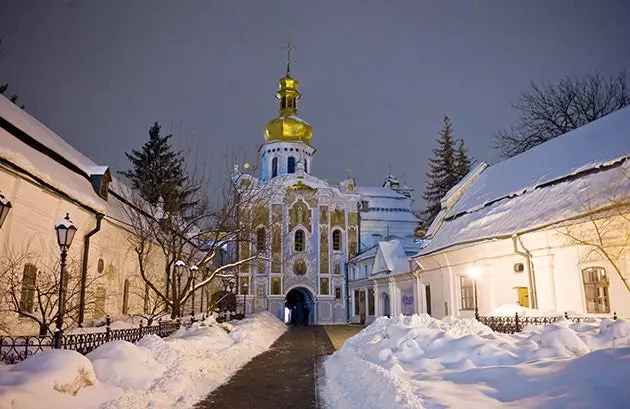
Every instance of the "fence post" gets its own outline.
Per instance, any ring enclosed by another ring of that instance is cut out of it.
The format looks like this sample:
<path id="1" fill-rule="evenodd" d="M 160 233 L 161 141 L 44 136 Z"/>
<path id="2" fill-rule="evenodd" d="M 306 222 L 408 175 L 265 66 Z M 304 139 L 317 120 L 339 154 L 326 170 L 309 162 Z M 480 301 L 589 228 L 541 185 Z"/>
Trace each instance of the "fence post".
<path id="1" fill-rule="evenodd" d="M 519 323 L 519 316 L 517 311 L 515 314 L 515 332 L 520 332 Z"/>
<path id="2" fill-rule="evenodd" d="M 111 338 L 111 327 L 110 329 L 111 322 L 111 318 L 108 314 L 106 317 L 106 342 L 109 342 Z"/>
<path id="3" fill-rule="evenodd" d="M 142 338 L 143 334 L 143 320 L 141 319 L 139 324 L 140 332 L 140 338 Z"/>
<path id="4" fill-rule="evenodd" d="M 568 320 L 569 318 L 568 313 L 569 312 L 565 311 L 564 316 L 564 318 Z"/>
<path id="5" fill-rule="evenodd" d="M 615 312 L 614 311 L 613 320 L 617 320 L 617 313 Z"/>

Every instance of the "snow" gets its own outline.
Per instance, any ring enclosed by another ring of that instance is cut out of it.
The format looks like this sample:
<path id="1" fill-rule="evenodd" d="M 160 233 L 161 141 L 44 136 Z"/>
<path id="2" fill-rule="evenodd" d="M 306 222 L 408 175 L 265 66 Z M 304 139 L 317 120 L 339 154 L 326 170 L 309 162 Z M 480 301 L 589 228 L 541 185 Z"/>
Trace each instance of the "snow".
<path id="1" fill-rule="evenodd" d="M 475 320 L 447 317 L 437 320 L 423 314 L 391 318 L 379 317 L 374 323 L 349 340 L 325 362 L 326 380 L 322 391 L 328 409 L 352 409 L 381 408 L 397 409 L 448 408 L 555 408 L 626 407 L 630 397 L 630 389 L 619 386 L 630 382 L 630 322 L 622 320 L 601 320 L 590 318 L 581 323 L 573 323 L 561 318 L 554 324 L 511 335 L 497 333 Z"/>
<path id="2" fill-rule="evenodd" d="M 125 341 L 114 341 L 97 348 L 85 357 L 74 351 L 54 350 L 40 353 L 18 364 L 0 368 L 0 409 L 77 408 L 87 409 L 176 408 L 190 408 L 210 392 L 225 382 L 241 367 L 255 356 L 266 350 L 287 329 L 284 324 L 267 311 L 237 322 L 219 326 L 214 318 L 195 323 L 189 328 L 182 328 L 170 337 L 163 339 L 155 335 L 146 335 L 135 345 Z"/>
<path id="3" fill-rule="evenodd" d="M 405 196 L 387 187 L 374 187 L 360 186 L 356 186 L 355 191 L 363 196 L 376 197 L 392 198 L 403 199 L 407 199 Z"/>
<path id="4" fill-rule="evenodd" d="M 542 184 L 626 157 L 630 154 L 630 107 L 626 107 L 590 123 L 535 147 L 521 154 L 485 169 L 454 207 L 448 215 L 454 215 L 482 207 L 486 203 L 501 198 L 533 190 Z"/>
<path id="5" fill-rule="evenodd" d="M 586 175 L 576 180 L 564 182 L 531 191 L 515 197 L 496 202 L 473 212 L 464 214 L 454 219 L 445 221 L 432 239 L 426 241 L 426 244 L 417 255 L 422 255 L 461 243 L 489 239 L 499 236 L 507 237 L 520 232 L 562 221 L 590 210 L 595 210 L 610 203 L 612 194 L 621 197 L 630 196 L 630 180 L 627 176 L 630 171 L 630 162 L 626 162 L 621 166 Z"/>
<path id="6" fill-rule="evenodd" d="M 393 240 L 389 241 L 382 241 L 378 243 L 379 250 L 376 257 L 378 258 L 380 254 L 388 270 L 394 275 L 397 273 L 408 273 L 410 270 L 409 259 L 400 240 Z"/>

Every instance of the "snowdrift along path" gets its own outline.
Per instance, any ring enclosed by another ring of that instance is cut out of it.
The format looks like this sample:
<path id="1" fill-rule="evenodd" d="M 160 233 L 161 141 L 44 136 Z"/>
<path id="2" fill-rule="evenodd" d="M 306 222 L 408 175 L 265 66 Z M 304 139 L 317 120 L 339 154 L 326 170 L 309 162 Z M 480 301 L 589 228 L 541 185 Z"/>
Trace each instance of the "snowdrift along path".
<path id="1" fill-rule="evenodd" d="M 348 341 L 325 362 L 326 382 L 323 393 L 328 409 L 356 409 L 489 408 L 627 408 L 630 395 L 630 322 L 592 319 L 573 325 L 561 317 L 554 325 L 526 328 L 526 332 L 512 335 L 500 334 L 473 320 L 447 317 L 440 321 L 423 314 L 389 319 L 382 317 Z"/>

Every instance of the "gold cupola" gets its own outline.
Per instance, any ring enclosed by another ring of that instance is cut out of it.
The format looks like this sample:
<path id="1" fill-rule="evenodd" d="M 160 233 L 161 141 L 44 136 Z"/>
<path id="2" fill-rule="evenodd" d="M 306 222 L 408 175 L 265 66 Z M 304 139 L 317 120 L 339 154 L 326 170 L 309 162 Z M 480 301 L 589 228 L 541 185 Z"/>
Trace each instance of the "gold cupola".
<path id="1" fill-rule="evenodd" d="M 291 53 L 295 48 L 289 43 L 284 48 L 288 54 L 286 75 L 279 80 L 279 88 L 276 97 L 279 102 L 279 116 L 268 122 L 265 131 L 265 138 L 266 142 L 282 141 L 287 142 L 302 142 L 310 145 L 313 129 L 307 122 L 298 117 L 297 102 L 301 95 L 299 91 L 299 82 L 290 76 L 290 71 Z"/>

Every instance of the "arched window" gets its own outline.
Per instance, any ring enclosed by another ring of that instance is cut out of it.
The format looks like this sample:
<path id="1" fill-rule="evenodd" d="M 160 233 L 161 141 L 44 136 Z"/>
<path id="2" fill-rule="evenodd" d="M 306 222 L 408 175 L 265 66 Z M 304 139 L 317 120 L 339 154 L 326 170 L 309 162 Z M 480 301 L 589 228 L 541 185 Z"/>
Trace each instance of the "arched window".
<path id="1" fill-rule="evenodd" d="M 296 163 L 296 162 L 295 158 L 291 156 L 287 160 L 287 173 L 295 173 Z"/>
<path id="2" fill-rule="evenodd" d="M 265 228 L 261 227 L 257 229 L 256 234 L 256 248 L 258 253 L 263 253 L 265 252 L 266 240 L 266 233 Z"/>
<path id="3" fill-rule="evenodd" d="M 277 176 L 278 174 L 278 159 L 279 158 L 275 157 L 272 160 L 272 178 Z"/>
<path id="4" fill-rule="evenodd" d="M 36 283 L 37 269 L 35 265 L 28 263 L 24 267 L 23 271 L 22 282 L 22 286 L 20 296 L 19 306 L 20 310 L 27 312 L 32 313 L 34 309 L 34 305 L 36 288 Z"/>
<path id="5" fill-rule="evenodd" d="M 590 267 L 582 270 L 586 301 L 587 313 L 609 313 L 610 309 L 609 290 L 608 292 L 609 280 L 604 268 L 598 267 Z"/>
<path id="6" fill-rule="evenodd" d="M 294 249 L 297 253 L 298 252 L 304 251 L 305 245 L 304 241 L 305 239 L 304 231 L 302 230 L 298 230 L 295 232 L 294 239 Z"/>
<path id="7" fill-rule="evenodd" d="M 338 251 L 340 251 L 342 246 L 341 243 L 342 239 L 340 230 L 334 230 L 332 234 L 333 250 Z"/>

